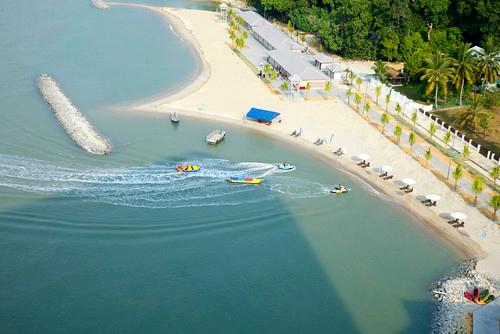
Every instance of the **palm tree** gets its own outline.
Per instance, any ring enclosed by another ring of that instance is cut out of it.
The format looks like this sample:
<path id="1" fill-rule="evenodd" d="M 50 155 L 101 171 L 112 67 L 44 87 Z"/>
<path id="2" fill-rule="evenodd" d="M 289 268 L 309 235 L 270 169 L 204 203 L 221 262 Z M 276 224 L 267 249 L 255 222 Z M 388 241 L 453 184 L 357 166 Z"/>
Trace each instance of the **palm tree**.
<path id="1" fill-rule="evenodd" d="M 479 121 L 483 112 L 483 103 L 480 94 L 474 93 L 472 97 L 471 103 L 465 112 L 462 113 L 459 118 L 453 121 L 461 127 L 470 127 L 476 129 Z"/>
<path id="2" fill-rule="evenodd" d="M 381 116 L 381 121 L 383 125 L 382 133 L 386 132 L 385 131 L 385 127 L 388 122 L 389 124 L 390 119 L 389 114 L 386 112 L 384 112 Z"/>
<path id="3" fill-rule="evenodd" d="M 287 81 L 283 81 L 281 85 L 280 84 L 280 89 L 284 92 L 285 92 L 289 89 L 289 85 Z"/>
<path id="4" fill-rule="evenodd" d="M 240 37 L 236 39 L 235 44 L 236 42 L 236 47 L 240 49 L 240 50 L 246 47 L 246 45 L 245 41 L 243 37 Z"/>
<path id="5" fill-rule="evenodd" d="M 459 48 L 458 55 L 454 62 L 455 74 L 453 80 L 456 89 L 460 91 L 459 100 L 459 104 L 462 105 L 463 90 L 465 83 L 469 84 L 473 83 L 474 79 L 473 76 L 476 70 L 476 58 L 472 55 L 470 43 L 462 43 Z"/>
<path id="6" fill-rule="evenodd" d="M 388 106 L 390 102 L 391 98 L 391 92 L 390 92 L 386 95 L 385 100 L 386 107 L 385 109 L 386 113 L 388 110 Z"/>
<path id="7" fill-rule="evenodd" d="M 399 116 L 402 110 L 402 108 L 400 104 L 401 103 L 396 103 L 395 109 L 397 113 L 398 117 Z"/>
<path id="8" fill-rule="evenodd" d="M 397 140 L 397 144 L 399 145 L 401 136 L 402 134 L 402 129 L 401 125 L 397 124 L 395 127 L 394 132 L 395 137 L 396 135 Z"/>
<path id="9" fill-rule="evenodd" d="M 359 112 L 359 106 L 362 100 L 362 97 L 357 91 L 354 96 L 355 102 L 357 106 L 357 107 L 356 111 Z"/>
<path id="10" fill-rule="evenodd" d="M 236 32 L 236 30 L 232 28 L 230 28 L 229 31 L 229 35 L 231 42 L 232 40 L 232 46 L 230 46 L 234 48 L 235 44 L 235 41 L 237 37 Z"/>
<path id="11" fill-rule="evenodd" d="M 479 125 L 483 130 L 483 137 L 487 136 L 486 135 L 486 132 L 488 129 L 490 125 L 491 117 L 492 119 L 492 114 L 489 112 L 483 112 L 480 114 L 479 121 Z"/>
<path id="12" fill-rule="evenodd" d="M 278 75 L 277 71 L 275 70 L 274 69 L 271 73 L 270 78 L 272 81 L 276 80 Z"/>
<path id="13" fill-rule="evenodd" d="M 352 70 L 348 69 L 345 71 L 347 72 L 347 76 L 350 86 L 353 86 L 353 82 L 356 77 L 356 75 Z"/>
<path id="14" fill-rule="evenodd" d="M 459 179 L 461 179 L 463 175 L 463 171 L 461 166 L 459 163 L 455 168 L 452 174 L 453 177 L 455 181 L 454 188 L 455 192 L 457 190 L 457 186 Z"/>
<path id="15" fill-rule="evenodd" d="M 346 96 L 348 100 L 348 105 L 350 105 L 350 98 L 352 95 L 352 91 L 351 86 L 346 92 Z"/>
<path id="16" fill-rule="evenodd" d="M 464 160 L 467 160 L 469 156 L 470 152 L 469 149 L 469 145 L 464 145 L 462 155 Z"/>
<path id="17" fill-rule="evenodd" d="M 367 100 L 365 100 L 364 109 L 364 111 L 367 115 L 370 110 L 371 106 L 370 107 L 370 102 Z"/>
<path id="18" fill-rule="evenodd" d="M 493 167 L 490 172 L 489 174 L 491 178 L 492 178 L 494 182 L 494 186 L 496 187 L 496 182 L 500 175 L 500 166 L 496 165 L 498 166 Z"/>
<path id="19" fill-rule="evenodd" d="M 331 90 L 332 86 L 331 81 L 327 81 L 325 84 L 324 89 L 326 93 L 329 93 Z"/>
<path id="20" fill-rule="evenodd" d="M 477 203 L 477 198 L 479 194 L 481 194 L 484 188 L 484 184 L 481 176 L 479 175 L 477 175 L 474 180 L 471 189 L 474 194 L 474 204 L 476 207 Z"/>
<path id="21" fill-rule="evenodd" d="M 363 80 L 361 77 L 357 77 L 356 79 L 356 83 L 358 86 L 358 91 L 361 91 L 361 87 Z"/>
<path id="22" fill-rule="evenodd" d="M 264 66 L 263 70 L 266 75 L 269 76 L 272 70 L 271 64 L 267 63 Z"/>
<path id="23" fill-rule="evenodd" d="M 429 132 L 430 136 L 430 140 L 432 140 L 432 138 L 436 131 L 436 127 L 435 123 L 431 122 L 433 123 L 430 123 Z"/>
<path id="24" fill-rule="evenodd" d="M 381 95 L 382 91 L 382 87 L 379 85 L 375 87 L 376 101 L 377 106 L 378 104 L 379 96 Z"/>
<path id="25" fill-rule="evenodd" d="M 431 149 L 432 148 L 428 147 L 424 155 L 425 160 L 426 158 L 427 163 L 429 163 L 429 161 L 432 157 Z"/>
<path id="26" fill-rule="evenodd" d="M 496 212 L 500 209 L 500 194 L 496 194 L 492 196 L 490 201 L 488 201 L 488 205 L 492 208 L 495 221 L 497 218 Z"/>
<path id="27" fill-rule="evenodd" d="M 413 125 L 414 129 L 415 128 L 417 119 L 418 119 L 418 114 L 415 110 L 412 114 L 411 118 Z"/>
<path id="28" fill-rule="evenodd" d="M 372 70 L 374 70 L 375 74 L 380 80 L 381 82 L 385 82 L 389 74 L 387 64 L 380 60 L 377 60 L 372 67 Z"/>
<path id="29" fill-rule="evenodd" d="M 414 132 L 411 132 L 408 138 L 408 142 L 410 146 L 410 148 L 412 148 L 416 141 L 416 136 Z"/>
<path id="30" fill-rule="evenodd" d="M 430 58 L 426 60 L 426 65 L 420 71 L 424 73 L 420 78 L 421 81 L 426 81 L 427 85 L 425 93 L 428 94 L 435 90 L 435 107 L 436 111 L 437 109 L 438 92 L 440 86 L 444 92 L 447 93 L 447 84 L 454 72 L 451 60 L 442 53 L 433 53 Z"/>
<path id="31" fill-rule="evenodd" d="M 492 83 L 496 81 L 500 73 L 500 47 L 497 45 L 495 45 L 492 39 L 488 39 L 486 43 L 485 48 L 479 48 L 478 52 L 480 59 L 477 66 L 483 83 L 485 81 Z"/>

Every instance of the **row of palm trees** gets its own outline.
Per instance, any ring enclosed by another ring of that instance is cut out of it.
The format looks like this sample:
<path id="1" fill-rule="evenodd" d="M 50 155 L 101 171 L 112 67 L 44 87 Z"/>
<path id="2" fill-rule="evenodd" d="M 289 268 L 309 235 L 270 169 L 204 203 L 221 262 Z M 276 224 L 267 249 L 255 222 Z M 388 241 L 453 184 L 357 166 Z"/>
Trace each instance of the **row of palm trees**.
<path id="1" fill-rule="evenodd" d="M 355 75 L 352 71 L 347 70 L 347 79 L 350 83 L 350 86 L 346 92 L 347 101 L 350 106 L 350 97 L 354 95 L 354 102 L 356 105 L 356 111 L 360 113 L 360 105 L 363 100 L 363 94 L 361 91 L 361 87 L 363 80 Z M 478 174 L 475 178 L 471 186 L 471 190 L 474 195 L 474 205 L 477 205 L 477 198 L 483 191 L 485 187 L 482 177 Z M 381 132 L 385 133 L 386 126 L 391 121 L 391 117 L 388 112 L 388 106 L 390 102 L 391 95 L 390 92 L 385 96 L 385 110 L 380 117 L 380 121 L 382 124 Z M 418 114 L 416 111 L 411 114 L 411 122 L 413 126 L 408 136 L 408 143 L 411 150 L 416 142 L 416 123 L 418 119 Z M 454 180 L 454 190 L 457 192 L 458 182 L 464 175 L 462 164 L 458 163 L 451 174 Z M 496 218 L 496 213 L 499 208 L 500 202 L 500 195 L 495 194 L 487 204 L 491 207 Z M 403 126 L 402 122 L 398 122 L 394 128 L 394 134 L 398 146 L 400 145 L 401 137 L 403 133 Z M 491 170 L 490 175 L 494 182 L 496 188 L 496 181 L 500 176 L 500 166 L 496 166 Z M 430 141 L 436 133 L 437 128 L 435 123 L 430 123 L 428 130 Z M 449 149 L 450 141 L 453 135 L 449 130 L 444 137 L 446 149 Z M 430 145 L 426 150 L 423 156 L 428 165 L 432 155 Z M 381 86 L 376 86 L 375 91 L 376 99 L 375 103 L 379 105 L 379 97 L 382 92 Z M 465 145 L 462 155 L 463 160 L 467 160 L 470 153 L 469 147 Z M 371 108 L 365 93 L 364 98 L 365 100 L 363 110 L 367 113 Z M 398 118 L 402 110 L 401 105 L 397 103 L 395 108 Z M 448 168 L 447 179 L 449 178 L 451 166 L 451 155 Z M 353 88 L 356 90 L 354 93 Z"/>

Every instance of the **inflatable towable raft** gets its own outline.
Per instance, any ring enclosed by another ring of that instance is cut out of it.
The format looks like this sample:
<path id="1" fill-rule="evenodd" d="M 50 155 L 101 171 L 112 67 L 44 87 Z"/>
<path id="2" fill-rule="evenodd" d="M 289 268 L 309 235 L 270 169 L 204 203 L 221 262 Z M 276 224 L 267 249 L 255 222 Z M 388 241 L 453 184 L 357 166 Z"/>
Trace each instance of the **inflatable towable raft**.
<path id="1" fill-rule="evenodd" d="M 234 177 L 229 177 L 231 178 L 227 178 L 226 180 L 231 183 L 244 184 L 259 184 L 263 182 L 263 179 L 261 178 L 252 178 Z"/>
<path id="2" fill-rule="evenodd" d="M 178 172 L 197 172 L 199 171 L 201 167 L 197 165 L 183 164 L 185 165 L 177 165 L 176 168 Z"/>

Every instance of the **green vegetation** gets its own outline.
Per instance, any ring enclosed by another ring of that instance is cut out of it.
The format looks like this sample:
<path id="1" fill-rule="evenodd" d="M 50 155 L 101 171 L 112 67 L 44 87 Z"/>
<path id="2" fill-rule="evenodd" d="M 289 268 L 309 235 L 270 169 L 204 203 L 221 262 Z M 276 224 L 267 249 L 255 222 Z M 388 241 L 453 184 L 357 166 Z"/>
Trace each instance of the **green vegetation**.
<path id="1" fill-rule="evenodd" d="M 248 0 L 249 5 L 256 7 L 263 15 L 277 18 L 290 27 L 306 32 L 315 34 L 324 48 L 328 51 L 334 52 L 344 57 L 358 59 L 378 59 L 402 61 L 408 65 L 408 72 L 413 76 L 422 65 L 427 53 L 438 50 L 456 57 L 461 41 L 469 42 L 475 45 L 482 45 L 489 36 L 496 45 L 500 44 L 499 28 L 500 20 L 498 0 L 420 0 L 416 1 L 402 0 Z"/>
<path id="2" fill-rule="evenodd" d="M 385 128 L 387 124 L 388 122 L 389 124 L 390 118 L 389 113 L 385 112 L 381 115 L 381 121 L 383 125 L 382 132 L 383 133 L 385 132 Z"/>
<path id="3" fill-rule="evenodd" d="M 395 137 L 396 135 L 397 140 L 397 144 L 399 145 L 402 133 L 402 128 L 400 124 L 398 124 L 395 126 L 394 133 Z"/>
<path id="4" fill-rule="evenodd" d="M 497 212 L 500 208 L 500 194 L 496 194 L 492 196 L 491 197 L 490 201 L 488 201 L 488 205 L 492 208 L 493 212 L 494 219 L 496 220 L 497 216 Z"/>
<path id="5" fill-rule="evenodd" d="M 473 181 L 471 189 L 474 195 L 474 204 L 476 207 L 477 203 L 477 198 L 479 194 L 481 194 L 484 188 L 484 184 L 481 176 L 479 175 L 477 175 Z"/>
<path id="6" fill-rule="evenodd" d="M 455 192 L 457 190 L 457 186 L 458 182 L 462 177 L 463 176 L 463 172 L 462 168 L 460 164 L 458 164 L 453 171 L 452 175 L 454 180 L 455 180 L 454 187 Z"/>

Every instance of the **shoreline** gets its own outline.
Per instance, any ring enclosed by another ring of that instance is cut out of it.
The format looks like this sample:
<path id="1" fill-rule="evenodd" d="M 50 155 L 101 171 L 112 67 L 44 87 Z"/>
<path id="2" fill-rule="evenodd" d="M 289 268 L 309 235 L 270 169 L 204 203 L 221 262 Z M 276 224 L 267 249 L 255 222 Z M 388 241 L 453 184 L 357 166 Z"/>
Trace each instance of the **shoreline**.
<path id="1" fill-rule="evenodd" d="M 160 15 L 160 16 L 183 41 L 187 41 L 187 45 L 191 48 L 196 59 L 198 69 L 193 75 L 186 79 L 186 81 L 178 87 L 165 92 L 161 92 L 150 97 L 147 97 L 143 100 L 126 103 L 126 107 L 138 108 L 153 101 L 157 102 L 160 107 L 165 104 L 188 96 L 192 93 L 200 89 L 209 79 L 211 75 L 211 69 L 205 58 L 199 42 L 195 39 L 192 33 L 180 19 L 176 16 L 163 9 L 163 7 L 159 7 L 143 4 L 107 2 L 108 5 L 126 7 L 137 8 L 151 11 Z"/>
<path id="2" fill-rule="evenodd" d="M 489 260 L 485 267 L 497 262 L 492 251 L 486 251 L 476 240 L 447 224 L 438 213 L 424 206 L 413 196 L 403 196 L 397 193 L 393 182 L 381 181 L 373 170 L 361 169 L 345 156 L 341 157 L 334 156 L 332 152 L 323 146 L 319 147 L 312 144 L 312 139 L 301 137 L 292 139 L 289 135 L 293 128 L 275 124 L 269 127 L 242 119 L 242 109 L 238 113 L 215 109 L 217 112 L 205 109 L 196 104 L 194 95 L 203 90 L 205 94 L 212 87 L 207 87 L 213 71 L 203 49 L 202 41 L 198 40 L 196 34 L 186 21 L 179 16 L 179 12 L 198 12 L 193 10 L 167 9 L 146 5 L 124 4 L 115 5 L 138 7 L 158 13 L 175 26 L 179 34 L 192 45 L 201 60 L 200 65 L 204 68 L 200 70 L 208 77 L 202 76 L 175 93 L 157 99 L 153 99 L 143 104 L 132 105 L 133 109 L 141 112 L 166 113 L 176 111 L 191 117 L 221 121 L 255 131 L 283 141 L 288 144 L 295 145 L 319 158 L 324 162 L 345 173 L 349 174 L 384 194 L 399 209 L 404 210 L 418 220 L 426 231 L 437 237 L 450 246 L 460 259 L 470 259 Z M 417 165 L 418 172 L 430 178 L 435 178 L 429 171 Z M 500 275 L 498 268 L 494 268 L 494 270 L 489 272 L 480 271 L 497 279 Z M 282 98 L 272 96 L 274 104 L 284 103 Z M 241 63 L 224 42 L 224 45 L 235 59 L 236 63 Z M 269 99 L 272 94 L 264 87 Z M 316 105 L 312 102 L 308 102 L 311 109 Z M 455 203 L 455 206 L 462 206 L 466 203 Z M 498 246 L 493 245 L 492 249 L 499 249 Z M 457 201 L 456 197 L 449 200 Z M 259 85 L 264 86 L 259 80 Z"/>

